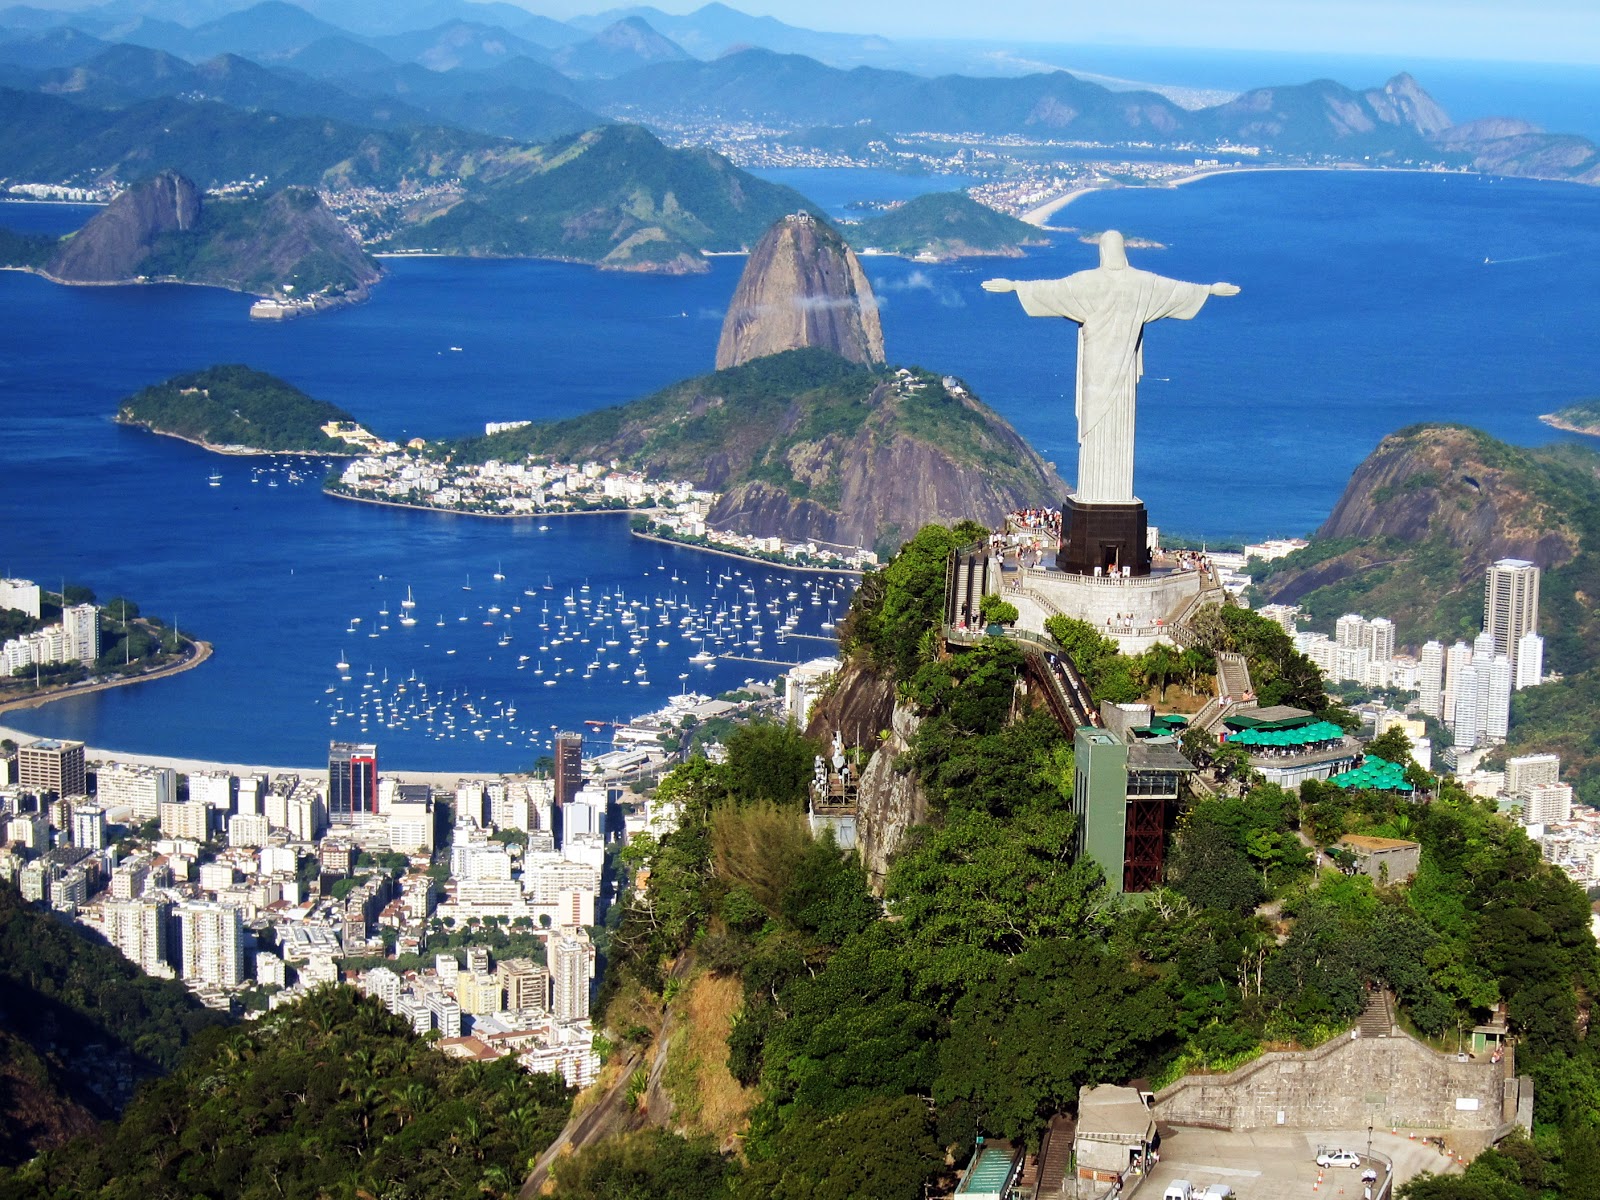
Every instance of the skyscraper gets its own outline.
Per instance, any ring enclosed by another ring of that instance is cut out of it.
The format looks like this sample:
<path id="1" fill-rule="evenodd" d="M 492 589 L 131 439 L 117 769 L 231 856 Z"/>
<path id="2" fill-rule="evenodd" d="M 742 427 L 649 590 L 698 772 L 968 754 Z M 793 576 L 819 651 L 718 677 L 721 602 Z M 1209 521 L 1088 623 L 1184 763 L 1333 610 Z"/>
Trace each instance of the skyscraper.
<path id="1" fill-rule="evenodd" d="M 558 733 L 555 743 L 554 801 L 557 807 L 561 807 L 575 798 L 582 785 L 582 763 L 583 739 L 581 734 L 573 732 Z"/>
<path id="2" fill-rule="evenodd" d="M 110 901 L 105 907 L 106 936 L 113 945 L 147 974 L 169 978 L 174 974 L 168 964 L 168 931 L 172 908 L 171 903 L 158 897 Z"/>
<path id="3" fill-rule="evenodd" d="M 1457 700 L 1461 686 L 1460 679 L 1462 671 L 1470 665 L 1472 658 L 1472 648 L 1463 641 L 1457 640 L 1446 653 L 1446 667 L 1444 687 L 1442 720 L 1446 725 L 1454 726 L 1457 718 Z"/>
<path id="4" fill-rule="evenodd" d="M 377 766 L 377 749 L 375 744 L 329 742 L 328 817 L 331 824 L 346 825 L 360 823 L 367 815 L 378 813 Z"/>
<path id="5" fill-rule="evenodd" d="M 238 986 L 245 980 L 245 956 L 241 911 L 233 906 L 200 901 L 180 904 L 173 915 L 178 944 L 172 951 L 181 978 L 222 987 Z"/>
<path id="6" fill-rule="evenodd" d="M 1441 716 L 1443 708 L 1444 648 L 1438 641 L 1429 641 L 1422 646 L 1419 655 L 1419 671 L 1418 676 L 1419 704 L 1424 714 L 1437 718 Z"/>
<path id="7" fill-rule="evenodd" d="M 92 666 L 99 656 L 98 608 L 91 604 L 82 604 L 65 607 L 62 612 L 62 624 L 64 640 L 64 658 L 68 661 Z"/>
<path id="8" fill-rule="evenodd" d="M 1508 656 L 1515 672 L 1518 643 L 1524 634 L 1538 631 L 1540 571 L 1531 561 L 1510 558 L 1497 561 L 1487 568 L 1486 576 L 1484 630 L 1494 638 L 1494 654 Z"/>
<path id="9" fill-rule="evenodd" d="M 552 1014 L 557 1021 L 577 1021 L 589 1019 L 590 1011 L 590 988 L 595 966 L 595 950 L 586 933 L 580 930 L 566 933 L 554 940 L 552 950 Z"/>
<path id="10" fill-rule="evenodd" d="M 40 739 L 19 748 L 18 755 L 19 785 L 23 791 L 41 795 L 67 796 L 85 794 L 86 787 L 84 743 L 51 739 Z"/>
<path id="11" fill-rule="evenodd" d="M 1512 687 L 1512 667 L 1509 659 L 1504 656 L 1497 656 L 1489 666 L 1486 705 L 1482 718 L 1485 735 L 1492 743 L 1503 744 L 1507 738 Z"/>
<path id="12" fill-rule="evenodd" d="M 1452 674 L 1455 684 L 1455 708 L 1453 728 L 1454 735 L 1453 744 L 1457 750 L 1472 749 L 1476 744 L 1482 729 L 1479 702 L 1479 690 L 1478 673 L 1481 665 L 1469 659 L 1460 669 Z"/>
<path id="13" fill-rule="evenodd" d="M 73 806 L 71 817 L 72 840 L 75 847 L 97 851 L 105 848 L 107 824 L 104 810 L 97 806 L 84 803 Z"/>
<path id="14" fill-rule="evenodd" d="M 1514 687 L 1518 690 L 1535 686 L 1542 683 L 1544 642 L 1540 634 L 1530 631 L 1517 640 L 1516 653 L 1513 658 L 1515 673 Z"/>

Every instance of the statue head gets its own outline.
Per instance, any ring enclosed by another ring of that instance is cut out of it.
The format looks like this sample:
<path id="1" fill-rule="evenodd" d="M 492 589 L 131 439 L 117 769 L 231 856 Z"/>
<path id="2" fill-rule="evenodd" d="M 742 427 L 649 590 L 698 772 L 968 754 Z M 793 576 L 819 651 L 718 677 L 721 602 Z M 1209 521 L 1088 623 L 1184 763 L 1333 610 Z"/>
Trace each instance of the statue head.
<path id="1" fill-rule="evenodd" d="M 1124 238 L 1120 231 L 1108 230 L 1101 234 L 1099 240 L 1100 268 L 1113 270 L 1126 269 L 1129 265 L 1126 255 Z"/>

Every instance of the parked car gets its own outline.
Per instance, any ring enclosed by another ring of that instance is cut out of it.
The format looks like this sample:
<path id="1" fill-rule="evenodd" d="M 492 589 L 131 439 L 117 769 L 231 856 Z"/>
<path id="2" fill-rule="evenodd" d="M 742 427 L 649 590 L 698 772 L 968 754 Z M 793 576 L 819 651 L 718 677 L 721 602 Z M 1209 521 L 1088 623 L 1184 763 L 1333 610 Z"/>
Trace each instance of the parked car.
<path id="1" fill-rule="evenodd" d="M 1317 1165 L 1324 1168 L 1339 1167 L 1360 1168 L 1362 1161 L 1361 1155 L 1354 1151 L 1341 1148 L 1320 1150 L 1316 1158 Z"/>
<path id="2" fill-rule="evenodd" d="M 1198 1200 L 1233 1200 L 1234 1196 L 1233 1189 L 1229 1185 L 1222 1183 L 1212 1183 L 1200 1194 Z"/>
<path id="3" fill-rule="evenodd" d="M 1191 1186 L 1189 1181 L 1185 1179 L 1176 1179 L 1167 1184 L 1162 1195 L 1162 1200 L 1191 1200 Z"/>

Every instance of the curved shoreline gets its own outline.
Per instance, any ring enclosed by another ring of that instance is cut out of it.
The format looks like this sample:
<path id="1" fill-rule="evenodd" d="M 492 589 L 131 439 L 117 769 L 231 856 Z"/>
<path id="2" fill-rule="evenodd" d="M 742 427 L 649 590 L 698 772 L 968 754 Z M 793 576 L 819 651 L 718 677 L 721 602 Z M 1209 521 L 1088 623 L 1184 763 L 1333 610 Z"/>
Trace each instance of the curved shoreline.
<path id="1" fill-rule="evenodd" d="M 643 540 L 652 541 L 682 549 L 727 557 L 786 571 L 860 577 L 864 572 L 855 569 L 815 567 L 781 563 L 731 550 L 698 545 L 636 530 L 630 530 L 631 535 Z"/>
<path id="2" fill-rule="evenodd" d="M 214 444 L 174 432 L 159 429 L 134 421 L 113 417 L 113 424 L 157 436 L 170 438 L 184 442 L 211 453 L 233 457 L 289 457 L 347 459 L 360 457 L 359 453 L 349 452 L 301 450 L 270 450 L 239 446 L 228 446 Z"/>
<path id="3" fill-rule="evenodd" d="M 39 708 L 61 699 L 92 694 L 112 689 L 170 677 L 195 668 L 207 661 L 213 652 L 212 644 L 201 639 L 191 642 L 196 651 L 178 662 L 136 675 L 85 685 L 69 685 L 47 692 L 0 703 L 0 714 Z"/>
<path id="4" fill-rule="evenodd" d="M 1158 190 L 1183 186 L 1209 178 L 1230 175 L 1278 172 L 1399 173 L 1442 175 L 1479 175 L 1483 172 L 1443 171 L 1426 168 L 1376 167 L 1353 164 L 1314 166 L 1280 165 L 1242 166 L 1207 168 L 1169 179 L 1159 184 L 1140 185 L 1136 187 L 1115 183 L 1105 186 L 1087 186 L 1074 189 L 1023 214 L 1019 219 L 1043 229 L 1050 229 L 1048 222 L 1053 215 L 1074 201 L 1088 194 L 1129 190 Z"/>
<path id="5" fill-rule="evenodd" d="M 1584 436 L 1600 437 L 1600 427 L 1591 427 L 1585 428 L 1574 425 L 1560 417 L 1558 413 L 1540 415 L 1537 420 L 1555 429 Z"/>
<path id="6" fill-rule="evenodd" d="M 493 519 L 532 520 L 550 517 L 617 516 L 652 513 L 660 510 L 653 508 L 642 508 L 562 510 L 543 510 L 533 513 L 505 513 L 468 511 L 351 495 L 325 486 L 322 490 L 324 495 L 347 501 L 419 512 L 459 517 L 469 517 Z"/>

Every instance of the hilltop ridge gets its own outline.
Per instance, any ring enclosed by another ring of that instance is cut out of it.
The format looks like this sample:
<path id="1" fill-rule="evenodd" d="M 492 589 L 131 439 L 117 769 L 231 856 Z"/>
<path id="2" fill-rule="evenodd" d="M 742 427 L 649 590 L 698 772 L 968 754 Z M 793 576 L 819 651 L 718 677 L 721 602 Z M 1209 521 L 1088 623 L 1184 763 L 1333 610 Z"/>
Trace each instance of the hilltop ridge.
<path id="1" fill-rule="evenodd" d="M 111 284 L 169 281 L 209 285 L 259 295 L 290 295 L 313 306 L 363 299 L 382 273 L 349 230 L 335 219 L 314 191 L 295 188 L 237 199 L 205 200 L 196 184 L 170 169 L 126 191 L 55 248 L 17 247 L 13 265 L 27 266 L 58 282 L 77 284 Z"/>

